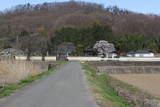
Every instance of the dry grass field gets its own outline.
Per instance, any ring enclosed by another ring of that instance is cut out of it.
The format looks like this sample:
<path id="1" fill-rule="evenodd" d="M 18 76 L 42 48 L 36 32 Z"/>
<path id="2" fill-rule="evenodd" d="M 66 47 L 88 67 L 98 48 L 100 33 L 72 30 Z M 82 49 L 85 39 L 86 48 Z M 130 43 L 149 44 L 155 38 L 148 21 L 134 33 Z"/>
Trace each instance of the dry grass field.
<path id="1" fill-rule="evenodd" d="M 112 74 L 111 76 L 120 80 L 124 82 L 132 85 L 145 91 L 155 96 L 160 97 L 160 74 Z"/>
<path id="2" fill-rule="evenodd" d="M 27 62 L 25 61 L 21 62 L 17 61 L 5 60 L 7 61 L 0 61 L 0 87 L 7 85 L 12 84 L 19 82 L 19 81 L 27 78 L 31 76 L 39 73 L 40 69 L 40 68 L 41 67 L 37 66 L 31 62 Z"/>

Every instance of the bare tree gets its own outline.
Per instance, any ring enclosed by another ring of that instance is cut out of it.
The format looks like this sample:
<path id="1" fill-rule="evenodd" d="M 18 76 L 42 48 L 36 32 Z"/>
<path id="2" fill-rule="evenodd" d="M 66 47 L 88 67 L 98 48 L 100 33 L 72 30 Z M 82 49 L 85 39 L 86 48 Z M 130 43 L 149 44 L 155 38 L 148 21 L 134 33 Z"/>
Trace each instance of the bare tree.
<path id="1" fill-rule="evenodd" d="M 25 36 L 20 38 L 18 47 L 24 51 L 27 55 L 27 61 L 30 61 L 30 57 L 32 53 L 34 53 L 37 49 L 37 42 L 36 44 L 37 39 L 36 36 Z"/>
<path id="2" fill-rule="evenodd" d="M 42 61 L 45 61 L 45 56 L 47 53 L 48 48 L 48 44 L 47 44 L 49 39 L 47 34 L 47 30 L 43 27 L 39 28 L 37 30 L 37 41 L 38 39 L 37 44 L 37 50 L 39 50 L 39 53 L 40 51 L 42 57 Z"/>

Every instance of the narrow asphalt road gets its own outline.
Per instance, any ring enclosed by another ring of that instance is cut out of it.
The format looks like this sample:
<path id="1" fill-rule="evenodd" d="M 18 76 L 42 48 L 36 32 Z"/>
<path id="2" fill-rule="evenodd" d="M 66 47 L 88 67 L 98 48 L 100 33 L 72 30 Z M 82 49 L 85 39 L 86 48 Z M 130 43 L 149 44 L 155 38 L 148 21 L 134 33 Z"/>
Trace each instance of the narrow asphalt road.
<path id="1" fill-rule="evenodd" d="M 86 82 L 84 81 L 83 72 L 81 72 L 81 70 L 79 62 L 71 62 L 62 67 L 54 73 L 51 73 L 50 75 L 43 78 L 37 81 L 36 81 L 30 85 L 18 90 L 12 95 L 11 96 L 1 100 L 0 103 L 0 107 L 97 107 L 97 106 L 90 96 L 89 93 Z"/>

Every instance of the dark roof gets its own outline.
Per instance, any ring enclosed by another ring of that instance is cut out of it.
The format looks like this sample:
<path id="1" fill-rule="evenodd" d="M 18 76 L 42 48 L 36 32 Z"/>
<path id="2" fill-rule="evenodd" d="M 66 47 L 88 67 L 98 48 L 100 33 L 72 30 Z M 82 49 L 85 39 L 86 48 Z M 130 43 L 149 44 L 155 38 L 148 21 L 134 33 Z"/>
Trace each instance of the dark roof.
<path id="1" fill-rule="evenodd" d="M 135 51 L 131 51 L 126 54 L 146 54 L 153 53 L 153 52 L 146 50 L 139 50 Z"/>
<path id="2" fill-rule="evenodd" d="M 139 50 L 134 53 L 142 54 L 145 54 L 152 53 L 152 52 L 145 50 Z"/>
<path id="3" fill-rule="evenodd" d="M 135 52 L 133 51 L 131 51 L 126 54 L 135 54 Z"/>

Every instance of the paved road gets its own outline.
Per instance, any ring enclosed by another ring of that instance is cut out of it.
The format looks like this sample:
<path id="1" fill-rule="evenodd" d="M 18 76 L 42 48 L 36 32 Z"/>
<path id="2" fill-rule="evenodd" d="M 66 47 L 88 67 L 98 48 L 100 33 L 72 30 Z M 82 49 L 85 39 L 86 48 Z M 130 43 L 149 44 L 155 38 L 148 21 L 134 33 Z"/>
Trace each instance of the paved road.
<path id="1" fill-rule="evenodd" d="M 31 85 L 19 90 L 9 97 L 0 101 L 0 107 L 97 107 L 95 103 L 90 96 L 88 90 L 86 83 L 84 82 L 83 73 L 81 71 L 79 62 L 73 62 L 66 64 L 66 65 L 58 70 L 56 71 L 58 72 L 53 73 L 48 76 L 44 77 L 44 78 L 34 82 Z"/>

